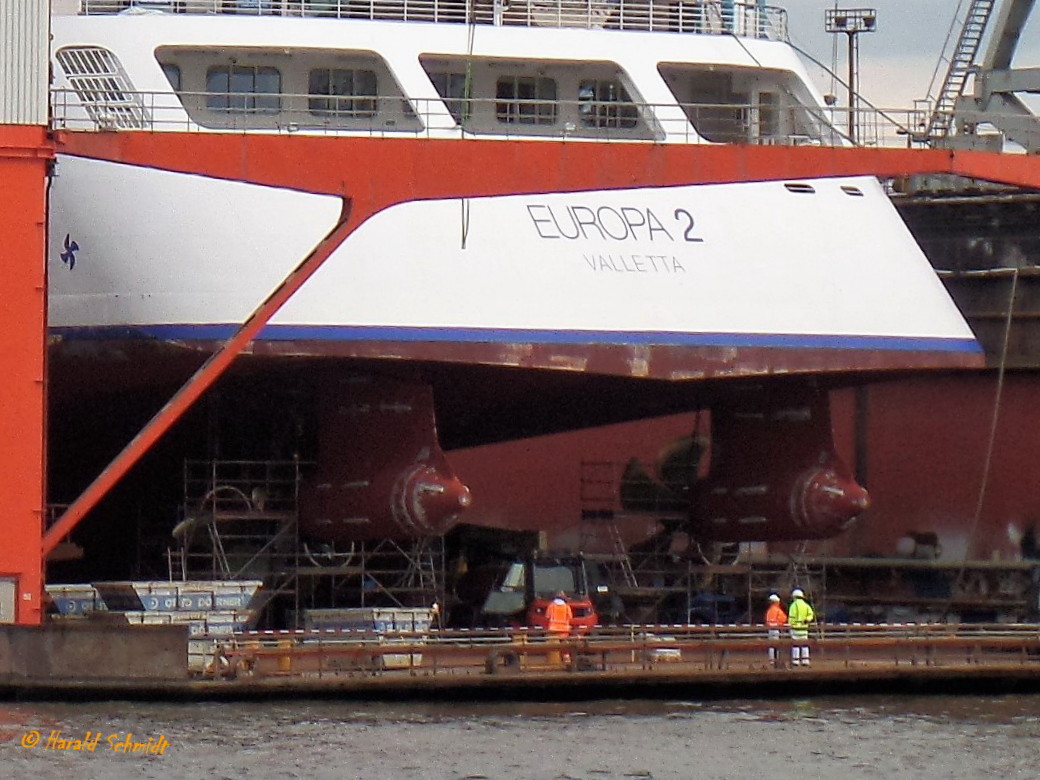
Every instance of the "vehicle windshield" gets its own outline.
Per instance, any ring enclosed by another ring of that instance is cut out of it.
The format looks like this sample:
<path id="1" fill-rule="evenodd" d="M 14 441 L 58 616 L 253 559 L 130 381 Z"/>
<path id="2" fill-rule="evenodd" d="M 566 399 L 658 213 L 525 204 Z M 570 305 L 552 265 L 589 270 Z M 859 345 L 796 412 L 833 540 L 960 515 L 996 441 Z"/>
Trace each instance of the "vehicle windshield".
<path id="1" fill-rule="evenodd" d="M 537 597 L 551 597 L 561 590 L 571 596 L 576 593 L 574 574 L 572 568 L 561 565 L 544 565 L 536 564 L 534 568 L 534 592 Z"/>

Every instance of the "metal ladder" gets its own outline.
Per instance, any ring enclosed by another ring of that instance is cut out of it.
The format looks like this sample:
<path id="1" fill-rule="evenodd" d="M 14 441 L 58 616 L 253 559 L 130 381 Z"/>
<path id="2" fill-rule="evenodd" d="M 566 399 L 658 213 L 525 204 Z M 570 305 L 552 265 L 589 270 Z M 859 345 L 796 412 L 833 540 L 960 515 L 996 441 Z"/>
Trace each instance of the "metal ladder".
<path id="1" fill-rule="evenodd" d="M 611 541 L 613 553 L 616 557 L 616 561 L 619 567 L 622 579 L 627 586 L 635 588 L 638 584 L 633 569 L 630 556 L 624 544 L 614 516 L 612 515 L 607 522 L 607 530 Z"/>
<path id="2" fill-rule="evenodd" d="M 420 546 L 416 553 L 417 560 L 416 582 L 418 590 L 422 593 L 425 603 L 443 602 L 442 587 L 442 578 L 439 573 L 443 565 L 443 539 L 438 539 L 420 541 Z"/>
<path id="3" fill-rule="evenodd" d="M 595 533 L 588 533 L 590 523 L 605 530 L 610 544 L 609 560 L 617 566 L 624 585 L 635 588 L 638 584 L 633 569 L 629 553 L 625 546 L 618 527 L 615 509 L 618 503 L 618 463 L 603 461 L 583 461 L 580 465 L 580 477 L 579 496 L 582 516 L 581 547 L 583 551 L 586 543 L 590 537 L 599 536 Z"/>
<path id="4" fill-rule="evenodd" d="M 995 0 L 971 0 L 958 40 L 925 133 L 926 138 L 933 141 L 944 138 L 948 135 L 952 125 L 953 111 L 958 97 L 962 94 L 974 63 L 995 4 Z"/>
<path id="5" fill-rule="evenodd" d="M 818 565 L 815 571 L 811 570 L 806 553 L 807 542 L 803 542 L 799 546 L 797 551 L 791 556 L 788 569 L 792 587 L 799 587 L 804 591 L 806 599 L 816 612 L 817 616 L 817 629 L 823 637 L 824 626 L 821 617 L 826 612 L 826 568 Z M 817 591 L 814 585 L 819 586 Z"/>
<path id="6" fill-rule="evenodd" d="M 806 595 L 807 599 L 811 602 L 814 596 L 811 577 L 808 566 L 800 555 L 791 559 L 788 569 L 792 588 L 797 587 L 801 588 Z"/>
<path id="7" fill-rule="evenodd" d="M 444 547 L 442 538 L 421 538 L 408 543 L 398 543 L 391 540 L 387 542 L 389 549 L 397 550 L 404 568 L 395 584 L 384 587 L 384 591 L 400 606 L 415 606 L 413 602 L 418 601 L 425 605 L 431 605 L 435 602 L 442 604 L 444 600 L 443 585 Z"/>

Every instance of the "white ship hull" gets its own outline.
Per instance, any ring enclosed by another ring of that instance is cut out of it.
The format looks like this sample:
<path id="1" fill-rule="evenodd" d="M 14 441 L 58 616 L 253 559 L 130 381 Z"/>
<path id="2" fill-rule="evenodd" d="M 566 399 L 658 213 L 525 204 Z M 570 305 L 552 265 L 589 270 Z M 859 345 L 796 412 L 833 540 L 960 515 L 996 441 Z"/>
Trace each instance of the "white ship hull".
<path id="1" fill-rule="evenodd" d="M 660 187 L 650 173 L 629 189 L 399 202 L 363 223 L 269 322 L 253 345 L 254 351 L 377 357 L 418 357 L 674 378 L 781 371 L 846 370 L 967 364 L 980 358 L 972 335 L 876 182 L 868 178 Z M 65 125 L 196 132 L 256 132 L 337 133 L 341 144 L 377 132 L 420 145 L 442 138 L 512 139 L 520 149 L 564 134 L 578 143 L 615 138 L 617 143 L 702 144 L 713 136 L 700 108 L 676 103 L 681 85 L 694 95 L 706 71 L 720 70 L 756 104 L 733 125 L 756 132 L 758 143 L 791 142 L 791 133 L 815 127 L 817 96 L 791 47 L 767 35 L 679 35 L 648 31 L 413 23 L 371 20 L 158 13 L 54 17 L 54 45 Z M 50 328 L 64 337 L 160 339 L 207 348 L 226 339 L 337 223 L 343 200 L 310 192 L 307 170 L 301 170 L 295 191 L 61 155 L 51 196 Z M 366 66 L 410 101 L 412 113 L 385 99 L 360 126 L 355 115 L 325 117 L 326 126 L 307 126 L 315 105 L 278 94 L 276 111 L 213 109 L 212 63 L 256 60 L 251 75 L 276 71 L 281 90 L 307 92 L 315 51 L 346 58 L 379 55 Z M 502 100 L 502 83 L 515 86 L 504 59 L 516 63 L 544 61 L 561 101 L 543 127 L 544 101 Z M 489 90 L 495 104 L 474 102 L 463 116 L 431 83 L 439 69 L 463 56 L 473 63 L 472 88 Z M 584 94 L 579 84 L 615 84 L 633 103 L 565 103 L 565 91 Z M 100 61 L 111 70 L 103 100 L 80 71 Z M 732 23 L 766 20 L 753 3 Z M 345 191 L 380 187 L 379 181 L 353 182 L 344 170 Z M 765 104 L 787 108 L 766 122 Z M 732 110 L 709 114 L 716 122 L 733 120 Z M 535 114 L 510 115 L 516 105 Z M 597 64 L 610 52 L 611 68 Z"/>
<path id="2" fill-rule="evenodd" d="M 974 338 L 875 180 L 859 178 L 800 182 L 796 189 L 779 182 L 675 187 L 405 203 L 380 212 L 355 232 L 267 325 L 260 338 L 300 353 L 345 352 L 364 342 L 444 344 L 670 347 L 699 350 L 867 351 L 977 353 Z M 105 338 L 132 336 L 204 345 L 226 340 L 338 220 L 340 199 L 75 158 L 61 158 L 54 191 L 50 257 L 51 329 L 66 336 Z M 524 354 L 499 351 L 482 359 L 523 363 Z M 583 369 L 581 362 L 556 368 Z"/>

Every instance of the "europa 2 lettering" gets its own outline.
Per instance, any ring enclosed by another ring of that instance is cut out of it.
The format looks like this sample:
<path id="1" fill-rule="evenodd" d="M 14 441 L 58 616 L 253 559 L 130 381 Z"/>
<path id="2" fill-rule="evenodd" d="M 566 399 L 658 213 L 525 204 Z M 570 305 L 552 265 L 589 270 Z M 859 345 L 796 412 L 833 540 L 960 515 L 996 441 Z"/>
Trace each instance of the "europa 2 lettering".
<path id="1" fill-rule="evenodd" d="M 691 212 L 683 208 L 676 208 L 669 217 L 661 218 L 651 207 L 568 205 L 528 204 L 526 208 L 537 234 L 544 239 L 624 241 L 677 241 L 689 243 L 700 243 L 705 240 L 697 233 L 695 219 Z"/>

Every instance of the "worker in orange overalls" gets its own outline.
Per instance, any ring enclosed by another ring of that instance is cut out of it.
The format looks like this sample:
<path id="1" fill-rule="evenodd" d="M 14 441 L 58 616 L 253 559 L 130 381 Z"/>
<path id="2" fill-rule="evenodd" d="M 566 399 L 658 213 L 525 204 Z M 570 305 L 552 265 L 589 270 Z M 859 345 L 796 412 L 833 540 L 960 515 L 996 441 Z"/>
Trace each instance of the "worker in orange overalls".
<path id="1" fill-rule="evenodd" d="M 765 615 L 765 621 L 767 628 L 767 635 L 770 640 L 779 640 L 781 628 L 787 624 L 787 615 L 782 605 L 779 595 L 774 593 L 769 596 L 769 600 L 770 604 Z M 771 662 L 775 665 L 778 659 L 778 650 L 774 645 L 768 648 L 768 656 Z"/>
<path id="2" fill-rule="evenodd" d="M 565 597 L 565 592 L 560 591 L 547 607 L 546 612 L 548 641 L 553 642 L 562 642 L 570 635 L 573 616 L 573 612 Z M 568 665 L 570 661 L 569 654 L 552 651 L 547 658 L 550 664 L 559 664 Z"/>
<path id="3" fill-rule="evenodd" d="M 573 612 L 565 597 L 565 592 L 559 591 L 546 609 L 547 631 L 550 638 L 563 639 L 570 635 L 573 618 Z"/>

